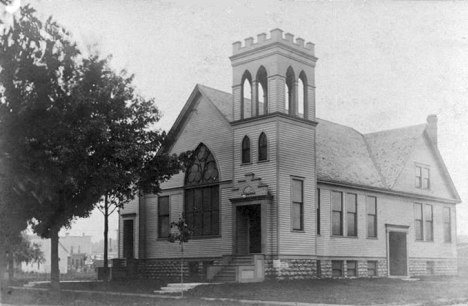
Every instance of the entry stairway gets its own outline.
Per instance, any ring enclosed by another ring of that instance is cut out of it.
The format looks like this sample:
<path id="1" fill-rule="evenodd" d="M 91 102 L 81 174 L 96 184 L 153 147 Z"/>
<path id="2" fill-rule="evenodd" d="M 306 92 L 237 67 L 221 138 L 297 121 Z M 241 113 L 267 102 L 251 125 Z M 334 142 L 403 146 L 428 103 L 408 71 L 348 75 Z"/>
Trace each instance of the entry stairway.
<path id="1" fill-rule="evenodd" d="M 230 256 L 223 260 L 223 264 L 213 267 L 215 270 L 213 274 L 215 274 L 211 281 L 220 283 L 223 282 L 258 282 L 264 280 L 263 271 L 264 270 L 263 263 L 263 255 L 238 255 L 234 256 Z"/>

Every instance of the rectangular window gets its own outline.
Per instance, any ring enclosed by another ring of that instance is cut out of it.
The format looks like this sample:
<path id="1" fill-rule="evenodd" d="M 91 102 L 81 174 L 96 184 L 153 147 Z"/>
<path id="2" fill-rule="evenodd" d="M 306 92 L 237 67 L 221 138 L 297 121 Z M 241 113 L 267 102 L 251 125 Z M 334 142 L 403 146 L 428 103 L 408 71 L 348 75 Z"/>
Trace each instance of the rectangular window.
<path id="1" fill-rule="evenodd" d="M 169 211 L 169 196 L 162 196 L 158 198 L 158 237 L 161 238 L 166 238 L 168 237 L 170 232 Z"/>
<path id="2" fill-rule="evenodd" d="M 342 193 L 340 192 L 332 191 L 332 235 L 343 235 L 343 204 Z"/>
<path id="3" fill-rule="evenodd" d="M 416 240 L 423 240 L 423 229 L 422 210 L 422 204 L 418 203 L 415 203 L 413 207 L 414 209 L 414 215 L 415 223 L 414 221 L 415 231 L 415 236 Z"/>
<path id="4" fill-rule="evenodd" d="M 443 212 L 444 231 L 444 242 L 450 242 L 452 241 L 451 236 L 451 209 L 448 207 L 444 207 Z"/>
<path id="5" fill-rule="evenodd" d="M 426 271 L 427 275 L 433 275 L 434 273 L 435 264 L 434 261 L 427 261 L 426 264 Z"/>
<path id="6" fill-rule="evenodd" d="M 425 240 L 428 241 L 433 241 L 433 209 L 432 205 L 425 205 Z"/>
<path id="7" fill-rule="evenodd" d="M 368 196 L 366 200 L 367 200 L 367 236 L 369 237 L 373 237 L 373 238 L 377 237 L 377 201 L 376 197 Z"/>
<path id="8" fill-rule="evenodd" d="M 368 261 L 368 276 L 377 276 L 377 261 Z"/>
<path id="9" fill-rule="evenodd" d="M 202 236 L 206 236 L 219 235 L 219 186 L 214 186 L 193 188 L 185 190 L 184 214 L 188 226 L 193 232 L 193 237 Z"/>
<path id="10" fill-rule="evenodd" d="M 428 167 L 425 167 L 417 165 L 416 167 L 415 165 L 415 186 L 418 188 L 429 189 L 430 187 L 430 171 Z"/>
<path id="11" fill-rule="evenodd" d="M 332 277 L 342 277 L 343 275 L 343 262 L 341 261 L 332 261 Z"/>
<path id="12" fill-rule="evenodd" d="M 303 213 L 303 180 L 293 179 L 292 180 L 291 196 L 292 202 L 292 230 L 304 230 Z"/>
<path id="13" fill-rule="evenodd" d="M 346 198 L 347 222 L 347 236 L 357 236 L 357 195 L 355 194 L 346 194 Z"/>
<path id="14" fill-rule="evenodd" d="M 321 207 L 320 198 L 320 189 L 317 189 L 317 209 L 316 213 L 317 223 L 317 234 L 320 235 L 320 205 Z"/>
<path id="15" fill-rule="evenodd" d="M 357 276 L 357 262 L 355 261 L 347 261 L 347 277 L 353 277 Z"/>

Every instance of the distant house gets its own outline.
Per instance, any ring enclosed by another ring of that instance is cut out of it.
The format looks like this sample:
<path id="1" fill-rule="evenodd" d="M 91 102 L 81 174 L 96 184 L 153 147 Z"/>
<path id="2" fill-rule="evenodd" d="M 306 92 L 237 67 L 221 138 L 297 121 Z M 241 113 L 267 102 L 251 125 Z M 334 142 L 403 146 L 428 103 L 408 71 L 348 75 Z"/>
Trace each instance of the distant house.
<path id="1" fill-rule="evenodd" d="M 175 142 L 164 150 L 170 154 L 194 149 L 196 158 L 191 168 L 162 185 L 162 191 L 159 195 L 147 194 L 130 203 L 120 211 L 120 241 L 119 256 L 136 266 L 141 277 L 159 278 L 177 275 L 181 256 L 179 247 L 166 241 L 170 228 L 169 223 L 182 215 L 194 232 L 194 238 L 185 245 L 186 275 L 223 281 L 260 281 L 266 278 L 288 279 L 295 278 L 366 277 L 403 277 L 433 274 L 457 274 L 456 219 L 456 204 L 461 201 L 437 147 L 437 116 L 427 116 L 427 123 L 364 135 L 352 128 L 317 118 L 315 114 L 315 63 L 314 46 L 275 28 L 267 40 L 266 34 L 260 34 L 256 43 L 249 37 L 243 47 L 240 42 L 234 43 L 231 59 L 233 70 L 233 94 L 199 85 L 195 87 L 170 132 Z"/>
<path id="2" fill-rule="evenodd" d="M 82 270 L 85 266 L 85 262 L 91 251 L 91 236 L 70 236 L 67 232 L 66 236 L 59 237 L 59 267 L 60 273 L 64 274 L 70 271 Z M 22 263 L 21 269 L 26 272 L 50 273 L 51 265 L 51 244 L 50 239 L 43 239 L 37 236 L 30 236 L 29 238 L 32 243 L 37 243 L 41 246 L 41 250 L 44 252 L 45 262 L 41 264 L 34 263 L 30 264 Z"/>

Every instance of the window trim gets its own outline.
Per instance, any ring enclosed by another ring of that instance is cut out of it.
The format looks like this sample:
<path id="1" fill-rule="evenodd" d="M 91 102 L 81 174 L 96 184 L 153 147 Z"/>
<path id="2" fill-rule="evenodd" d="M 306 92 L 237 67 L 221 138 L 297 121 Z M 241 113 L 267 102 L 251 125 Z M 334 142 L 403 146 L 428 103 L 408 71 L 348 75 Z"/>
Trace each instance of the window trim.
<path id="1" fill-rule="evenodd" d="M 295 177 L 291 177 L 290 183 L 291 189 L 290 188 L 291 197 L 290 195 L 291 209 L 291 230 L 295 232 L 304 232 L 305 228 L 304 219 L 304 179 L 302 178 Z M 293 182 L 296 181 L 301 182 L 301 202 L 296 202 L 294 201 L 292 196 L 293 188 Z M 300 208 L 300 217 L 299 215 L 300 228 L 294 228 L 294 218 L 295 216 L 294 211 L 295 213 L 294 208 L 295 204 L 299 204 Z"/>
<path id="2" fill-rule="evenodd" d="M 429 204 L 425 204 L 424 207 L 424 213 L 425 213 L 424 217 L 424 221 L 425 241 L 433 242 L 434 240 L 434 209 L 433 205 Z M 430 207 L 430 221 L 427 217 L 426 219 L 426 213 L 428 213 L 428 207 Z M 429 227 L 431 231 L 431 236 L 429 240 L 428 236 L 429 236 L 427 231 L 428 231 Z"/>
<path id="3" fill-rule="evenodd" d="M 245 135 L 242 140 L 241 145 L 241 164 L 251 164 L 252 160 L 252 150 L 251 141 L 249 136 Z M 244 160 L 245 155 L 244 152 L 247 151 L 248 149 L 248 160 Z M 245 149 L 244 144 L 248 143 L 248 148 L 246 148 Z"/>
<path id="4" fill-rule="evenodd" d="M 164 195 L 166 196 L 158 196 L 157 214 L 158 218 L 157 235 L 158 239 L 167 239 L 170 233 L 170 222 L 171 218 L 170 207 L 171 207 L 170 202 L 170 196 L 168 195 Z M 161 217 L 165 217 L 167 216 L 168 220 L 168 235 L 166 236 L 162 236 L 161 233 L 161 222 L 160 224 Z M 160 199 L 162 198 L 167 198 L 168 210 L 168 211 L 167 215 L 162 215 L 160 215 L 160 203 L 161 205 Z"/>
<path id="5" fill-rule="evenodd" d="M 430 180 L 431 175 L 430 166 L 425 164 L 415 163 L 415 168 L 414 166 L 415 172 L 415 188 L 425 190 L 431 190 L 431 178 Z M 425 177 L 425 169 L 427 172 L 427 177 Z"/>
<path id="6" fill-rule="evenodd" d="M 343 260 L 331 260 L 332 279 L 334 277 L 343 277 L 344 275 L 344 267 Z M 338 270 L 340 271 L 340 275 L 339 276 L 335 276 L 333 272 L 336 270 Z M 340 269 L 337 269 L 333 267 L 334 263 L 337 264 L 339 263 L 340 265 Z"/>
<path id="7" fill-rule="evenodd" d="M 416 242 L 417 241 L 424 241 L 424 217 L 423 204 L 418 202 L 414 202 L 413 205 L 413 222 L 415 230 L 414 233 Z M 418 210 L 421 214 L 421 218 L 419 219 L 416 218 L 416 213 L 415 215 L 416 210 L 415 210 L 417 205 L 419 205 L 420 209 Z M 419 228 L 421 233 L 421 237 L 419 238 L 417 234 L 417 228 Z M 420 221 L 421 222 L 419 226 L 418 227 L 416 221 Z"/>
<path id="8" fill-rule="evenodd" d="M 346 193 L 345 197 L 346 209 L 346 222 L 345 220 L 346 226 L 346 235 L 344 236 L 351 237 L 358 237 L 358 198 L 357 194 L 353 193 Z M 354 228 L 355 234 L 350 236 L 349 231 L 349 224 L 348 222 L 349 214 L 353 214 L 354 218 Z M 355 212 L 354 213 L 349 211 L 348 203 L 348 196 L 354 197 L 355 200 L 354 205 Z"/>
<path id="9" fill-rule="evenodd" d="M 453 242 L 452 235 L 452 211 L 451 207 L 443 206 L 443 212 L 442 216 L 443 220 L 443 229 L 444 239 L 444 243 L 451 243 Z M 445 217 L 445 213 L 448 209 L 448 222 L 446 222 Z M 448 232 L 445 232 L 447 231 L 446 226 L 447 223 L 449 225 L 448 230 Z M 448 240 L 445 238 L 447 237 L 446 235 L 448 233 Z"/>
<path id="10" fill-rule="evenodd" d="M 262 131 L 259 135 L 257 145 L 258 143 L 258 151 L 257 158 L 258 162 L 264 162 L 269 160 L 269 141 L 267 136 L 265 132 Z M 261 153 L 262 155 L 262 148 L 265 148 L 265 156 L 266 157 L 262 158 Z M 261 144 L 262 136 L 264 136 L 265 142 L 265 144 L 263 145 Z"/>
<path id="11" fill-rule="evenodd" d="M 317 199 L 316 204 L 317 202 L 316 213 L 316 231 L 317 235 L 321 235 L 321 215 L 320 217 L 321 209 L 321 199 L 320 201 L 321 192 L 320 188 L 317 188 L 317 193 L 316 195 Z"/>
<path id="12" fill-rule="evenodd" d="M 367 233 L 367 238 L 374 239 L 378 238 L 378 203 L 377 198 L 376 196 L 372 196 L 366 195 L 366 217 L 367 215 L 366 221 L 367 229 L 366 227 Z M 371 217 L 371 215 L 374 219 L 374 226 L 375 236 L 370 236 L 369 233 L 369 217 Z M 375 206 L 375 214 L 370 214 L 369 211 L 369 201 L 368 203 L 369 198 L 371 198 L 375 199 L 374 203 L 373 203 Z"/>
<path id="13" fill-rule="evenodd" d="M 340 191 L 331 190 L 330 196 L 331 212 L 331 220 L 330 224 L 331 228 L 331 234 L 332 236 L 343 237 L 344 235 L 344 226 L 343 209 L 344 207 L 343 202 L 343 193 L 344 192 Z M 340 233 L 334 233 L 334 225 L 333 227 L 334 219 L 334 212 L 339 212 L 340 214 Z M 333 199 L 333 193 L 338 193 L 340 194 L 341 204 L 341 209 L 340 211 L 336 210 L 334 210 Z"/>
<path id="14" fill-rule="evenodd" d="M 378 261 L 374 260 L 368 260 L 367 263 L 367 276 L 370 277 L 378 277 Z M 370 263 L 375 264 L 375 268 L 373 269 L 369 269 L 369 265 Z M 369 275 L 369 271 L 370 271 L 373 270 L 375 271 L 374 275 Z"/>
<path id="15" fill-rule="evenodd" d="M 358 261 L 356 260 L 346 260 L 346 277 L 358 277 Z M 349 265 L 350 263 L 354 263 L 355 266 L 354 269 L 349 269 Z M 350 270 L 354 270 L 355 275 L 350 276 L 348 272 Z"/>

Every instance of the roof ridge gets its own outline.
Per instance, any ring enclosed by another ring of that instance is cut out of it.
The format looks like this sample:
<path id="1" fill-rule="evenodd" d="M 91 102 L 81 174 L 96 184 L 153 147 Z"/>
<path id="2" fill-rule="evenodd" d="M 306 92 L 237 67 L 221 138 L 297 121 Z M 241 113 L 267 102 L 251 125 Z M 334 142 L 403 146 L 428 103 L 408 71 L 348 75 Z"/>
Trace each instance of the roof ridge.
<path id="1" fill-rule="evenodd" d="M 377 134 L 382 133 L 397 131 L 405 129 L 420 127 L 425 127 L 428 125 L 424 123 L 422 124 L 420 124 L 408 126 L 391 129 L 378 131 L 369 133 L 365 133 L 362 135 L 368 136 Z"/>

